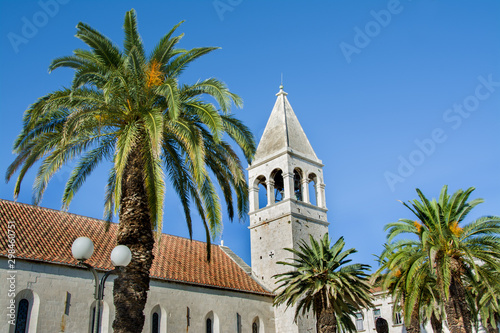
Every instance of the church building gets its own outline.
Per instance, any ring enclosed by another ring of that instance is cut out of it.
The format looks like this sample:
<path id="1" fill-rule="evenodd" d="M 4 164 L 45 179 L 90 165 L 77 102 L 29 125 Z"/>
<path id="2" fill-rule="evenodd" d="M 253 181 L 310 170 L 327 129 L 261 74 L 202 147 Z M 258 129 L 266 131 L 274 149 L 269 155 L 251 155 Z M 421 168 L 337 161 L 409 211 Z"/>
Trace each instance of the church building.
<path id="1" fill-rule="evenodd" d="M 275 104 L 257 149 L 255 157 L 248 169 L 250 202 L 251 267 L 245 263 L 227 247 L 212 245 L 212 258 L 210 264 L 206 262 L 206 243 L 163 234 L 155 246 L 150 287 L 145 313 L 146 320 L 143 332 L 152 333 L 181 332 L 204 333 L 292 333 L 315 332 L 315 319 L 312 313 L 301 317 L 294 323 L 294 308 L 272 307 L 275 281 L 271 276 L 285 271 L 288 267 L 275 264 L 292 256 L 283 248 L 297 248 L 298 243 L 309 236 L 320 237 L 328 231 L 328 225 L 322 162 L 317 157 L 288 101 L 286 92 L 280 87 Z M 94 254 L 87 262 L 96 268 L 100 277 L 113 268 L 110 259 L 110 252 L 116 244 L 117 225 L 112 223 L 106 232 L 104 221 L 68 213 L 0 199 L 0 284 L 2 291 L 0 302 L 1 332 L 72 332 L 93 332 L 94 300 L 94 279 L 90 271 L 80 266 L 71 253 L 71 245 L 76 238 L 83 236 L 91 238 L 95 245 Z M 102 309 L 100 331 L 104 333 L 110 332 L 114 316 L 111 275 L 105 289 Z M 371 320 L 368 310 L 361 315 L 360 331 L 372 330 L 366 322 Z M 14 251 L 9 259 L 9 246 L 15 244 Z"/>

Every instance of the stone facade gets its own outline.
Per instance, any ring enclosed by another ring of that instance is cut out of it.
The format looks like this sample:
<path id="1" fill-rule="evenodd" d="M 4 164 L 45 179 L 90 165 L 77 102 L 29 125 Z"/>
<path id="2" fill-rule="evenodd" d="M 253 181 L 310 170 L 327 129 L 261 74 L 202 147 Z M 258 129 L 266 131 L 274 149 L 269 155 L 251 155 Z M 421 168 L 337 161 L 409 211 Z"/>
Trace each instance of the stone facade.
<path id="1" fill-rule="evenodd" d="M 146 321 L 143 332 L 152 332 L 151 319 L 154 313 L 158 313 L 160 323 L 159 332 L 205 332 L 206 319 L 211 318 L 214 326 L 213 332 L 228 333 L 237 332 L 237 316 L 240 315 L 241 333 L 251 333 L 254 321 L 259 327 L 259 332 L 274 333 L 274 314 L 272 306 L 272 297 L 186 284 L 152 280 L 145 310 Z M 30 305 L 30 314 L 28 332 L 64 332 L 73 333 L 90 332 L 93 304 L 94 280 L 90 271 L 74 267 L 21 260 L 16 262 L 16 300 L 28 297 Z M 112 332 L 111 326 L 114 318 L 114 311 L 112 295 L 112 274 L 106 284 L 101 332 L 105 333 Z M 5 324 L 9 311 L 8 297 L 0 297 L 0 315 L 2 319 L 1 333 L 14 333 L 14 325 Z M 0 287 L 2 291 L 8 290 L 7 280 L 9 276 L 7 270 L 0 270 Z M 3 257 L 0 260 L 0 267 L 7 267 L 7 259 Z M 189 307 L 189 327 L 187 316 Z"/>

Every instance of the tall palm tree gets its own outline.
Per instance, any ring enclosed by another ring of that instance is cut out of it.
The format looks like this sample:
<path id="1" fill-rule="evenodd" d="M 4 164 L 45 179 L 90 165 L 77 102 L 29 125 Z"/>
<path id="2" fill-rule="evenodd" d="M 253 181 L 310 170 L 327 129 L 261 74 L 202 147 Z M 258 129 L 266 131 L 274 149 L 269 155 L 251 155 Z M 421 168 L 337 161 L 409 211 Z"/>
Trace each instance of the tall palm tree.
<path id="1" fill-rule="evenodd" d="M 344 251 L 345 240 L 341 236 L 335 244 L 331 245 L 328 233 L 318 242 L 311 235 L 309 245 L 304 239 L 300 242 L 298 250 L 288 248 L 284 249 L 294 254 L 293 262 L 278 262 L 278 264 L 292 267 L 291 271 L 273 276 L 280 284 L 276 289 L 277 295 L 274 301 L 275 306 L 284 304 L 288 307 L 297 305 L 295 318 L 299 317 L 300 311 L 303 315 L 311 309 L 316 316 L 316 328 L 318 333 L 336 333 L 339 326 L 344 331 L 355 332 L 356 329 L 351 317 L 362 308 L 373 306 L 371 302 L 370 286 L 366 272 L 371 266 L 363 264 L 354 264 L 346 265 L 352 260 L 347 257 L 357 251 L 352 248 Z"/>
<path id="2" fill-rule="evenodd" d="M 26 173 L 36 162 L 41 161 L 34 183 L 34 204 L 39 203 L 50 179 L 62 166 L 77 158 L 77 163 L 65 186 L 62 200 L 63 208 L 67 208 L 75 194 L 96 167 L 106 161 L 110 167 L 105 197 L 105 219 L 111 221 L 114 214 L 119 213 L 119 227 L 117 242 L 128 246 L 133 254 L 132 263 L 119 274 L 114 286 L 115 319 L 113 326 L 115 332 L 141 332 L 144 322 L 143 312 L 149 287 L 149 272 L 153 259 L 154 231 L 162 231 L 165 178 L 170 180 L 171 186 L 178 195 L 183 207 L 190 236 L 192 232 L 191 217 L 192 202 L 205 225 L 208 257 L 211 239 L 219 232 L 222 221 L 220 200 L 216 191 L 216 184 L 221 188 L 231 220 L 235 214 L 235 204 L 239 218 L 246 216 L 248 194 L 243 168 L 236 153 L 224 139 L 224 135 L 236 142 L 249 163 L 255 151 L 255 144 L 251 132 L 229 112 L 232 105 L 241 106 L 241 99 L 229 91 L 225 84 L 217 79 L 211 78 L 191 84 L 180 84 L 179 77 L 191 62 L 217 48 L 205 47 L 186 50 L 175 47 L 183 35 L 173 36 L 180 23 L 173 27 L 158 43 L 148 57 L 138 32 L 135 10 L 131 10 L 125 14 L 124 29 L 125 36 L 123 51 L 102 34 L 84 23 L 77 24 L 77 35 L 91 50 L 75 49 L 73 55 L 54 59 L 49 70 L 62 67 L 76 70 L 71 87 L 52 92 L 40 98 L 26 110 L 22 130 L 14 144 L 14 151 L 17 155 L 6 174 L 7 181 L 18 171 L 15 196 L 19 194 L 21 183 Z M 211 179 L 210 172 L 215 176 L 216 182 Z"/>
<path id="3" fill-rule="evenodd" d="M 418 188 L 417 192 L 420 200 L 414 200 L 404 205 L 414 213 L 418 220 L 403 219 L 387 225 L 389 242 L 401 234 L 411 234 L 417 237 L 422 244 L 422 248 L 429 260 L 430 269 L 436 277 L 436 285 L 444 305 L 448 324 L 451 333 L 471 333 L 471 311 L 467 303 L 463 277 L 467 276 L 475 281 L 492 278 L 487 271 L 479 269 L 479 263 L 484 263 L 490 265 L 496 270 L 500 270 L 500 218 L 493 216 L 483 217 L 464 225 L 464 219 L 473 208 L 483 201 L 482 199 L 467 201 L 474 188 L 470 188 L 465 191 L 459 190 L 450 197 L 447 192 L 447 186 L 443 186 L 439 199 L 428 200 Z"/>

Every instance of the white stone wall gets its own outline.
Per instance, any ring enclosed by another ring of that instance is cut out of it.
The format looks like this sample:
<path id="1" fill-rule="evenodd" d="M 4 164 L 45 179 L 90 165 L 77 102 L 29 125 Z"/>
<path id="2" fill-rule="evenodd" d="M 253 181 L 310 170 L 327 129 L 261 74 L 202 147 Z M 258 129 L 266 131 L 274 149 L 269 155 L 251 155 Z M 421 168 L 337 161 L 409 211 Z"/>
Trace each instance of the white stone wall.
<path id="1" fill-rule="evenodd" d="M 152 280 L 145 312 L 146 320 L 143 332 L 151 332 L 151 317 L 154 310 L 159 311 L 161 318 L 160 332 L 190 332 L 197 333 L 205 331 L 206 319 L 209 315 L 218 326 L 214 328 L 214 333 L 236 332 L 237 312 L 241 317 L 241 333 L 250 333 L 253 321 L 257 319 L 260 326 L 260 332 L 275 333 L 274 315 L 271 297 L 226 290 Z M 24 292 L 33 293 L 39 300 L 38 311 L 32 311 L 31 323 L 37 321 L 36 327 L 30 327 L 28 332 L 52 332 L 87 333 L 90 329 L 90 313 L 93 302 L 94 282 L 91 271 L 67 266 L 17 260 L 15 277 L 16 281 L 16 293 Z M 9 287 L 6 258 L 2 257 L 0 261 L 0 316 L 1 320 L 0 333 L 12 332 L 13 326 L 7 324 L 9 310 L 8 307 L 10 299 L 7 294 Z M 112 296 L 112 274 L 106 283 L 102 332 L 112 332 L 111 326 L 114 318 L 114 310 Z M 66 315 L 66 293 L 71 295 L 69 309 Z M 187 331 L 187 307 L 190 307 L 190 325 Z"/>
<path id="2" fill-rule="evenodd" d="M 393 305 L 392 298 L 385 293 L 376 293 L 373 300 L 374 308 L 369 309 L 365 309 L 362 311 L 363 319 L 363 330 L 358 330 L 358 332 L 376 333 L 375 322 L 374 309 L 380 309 L 380 317 L 384 318 L 388 323 L 389 329 L 389 333 L 406 333 L 406 330 L 403 324 L 398 324 L 394 323 L 392 315 L 392 309 Z"/>

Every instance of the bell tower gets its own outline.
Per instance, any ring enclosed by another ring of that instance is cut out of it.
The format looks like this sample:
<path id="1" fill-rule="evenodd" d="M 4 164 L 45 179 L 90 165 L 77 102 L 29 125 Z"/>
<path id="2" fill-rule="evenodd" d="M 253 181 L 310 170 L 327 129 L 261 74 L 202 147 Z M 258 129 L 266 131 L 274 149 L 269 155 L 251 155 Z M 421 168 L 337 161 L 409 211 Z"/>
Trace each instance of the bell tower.
<path id="1" fill-rule="evenodd" d="M 328 232 L 327 211 L 325 203 L 325 187 L 322 168 L 323 164 L 317 157 L 288 100 L 281 85 L 276 101 L 257 149 L 253 162 L 248 168 L 249 176 L 250 209 L 251 263 L 253 274 L 267 289 L 274 290 L 277 286 L 272 276 L 286 271 L 291 268 L 276 263 L 291 258 L 292 254 L 283 248 L 297 248 L 300 240 L 309 240 L 309 235 L 319 238 Z M 315 332 L 315 319 L 312 313 L 301 317 L 294 323 L 295 308 L 286 309 L 282 307 L 275 308 L 275 321 L 276 333 Z"/>

